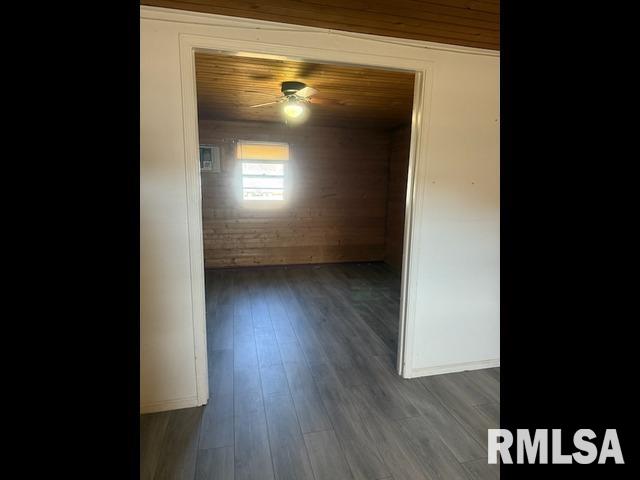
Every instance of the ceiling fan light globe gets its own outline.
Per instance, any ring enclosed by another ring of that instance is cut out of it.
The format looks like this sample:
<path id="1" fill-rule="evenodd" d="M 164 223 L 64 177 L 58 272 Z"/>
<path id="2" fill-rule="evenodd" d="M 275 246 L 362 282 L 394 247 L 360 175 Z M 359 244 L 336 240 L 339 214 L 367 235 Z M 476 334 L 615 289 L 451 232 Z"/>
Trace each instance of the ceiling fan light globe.
<path id="1" fill-rule="evenodd" d="M 284 105 L 283 110 L 285 115 L 290 118 L 297 118 L 301 116 L 304 112 L 304 108 L 302 105 L 295 103 L 288 103 Z"/>

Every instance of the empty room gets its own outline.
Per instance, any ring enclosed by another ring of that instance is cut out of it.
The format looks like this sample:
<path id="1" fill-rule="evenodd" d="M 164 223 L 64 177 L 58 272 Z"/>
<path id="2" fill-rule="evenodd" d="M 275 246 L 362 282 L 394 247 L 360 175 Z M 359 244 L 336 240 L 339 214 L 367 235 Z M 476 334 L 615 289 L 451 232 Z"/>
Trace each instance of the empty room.
<path id="1" fill-rule="evenodd" d="M 333 308 L 357 314 L 357 326 L 341 321 L 349 330 L 366 327 L 396 360 L 405 206 L 414 80 L 412 73 L 349 66 L 227 56 L 198 53 L 196 61 L 200 145 L 203 157 L 215 159 L 201 168 L 204 256 L 207 281 L 209 348 L 222 333 L 216 324 L 234 313 L 217 309 L 233 302 L 227 289 L 251 279 L 259 297 L 265 296 L 266 280 L 277 278 L 289 279 L 295 289 L 303 285 L 318 289 L 313 295 L 319 309 Z M 271 315 L 279 321 L 283 310 Z M 355 335 L 336 338 L 338 343 Z"/>
<path id="2" fill-rule="evenodd" d="M 225 16 L 239 10 L 193 12 L 141 6 L 141 277 L 140 472 L 143 479 L 498 479 L 498 465 L 487 464 L 487 429 L 499 427 L 500 397 L 499 312 L 499 58 L 493 50 L 472 45 L 449 48 L 436 43 L 330 30 L 316 25 L 274 24 L 271 18 L 247 19 Z"/>

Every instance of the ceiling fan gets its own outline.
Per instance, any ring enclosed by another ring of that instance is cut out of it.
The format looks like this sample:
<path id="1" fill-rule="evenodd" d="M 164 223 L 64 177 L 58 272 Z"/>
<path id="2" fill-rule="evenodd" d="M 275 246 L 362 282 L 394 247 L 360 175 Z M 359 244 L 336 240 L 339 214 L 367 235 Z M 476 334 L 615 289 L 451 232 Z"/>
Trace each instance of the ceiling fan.
<path id="1" fill-rule="evenodd" d="M 311 97 L 319 92 L 315 89 L 307 86 L 305 83 L 297 81 L 286 81 L 281 83 L 281 89 L 282 95 L 274 101 L 250 106 L 249 108 L 254 108 L 283 103 L 283 111 L 286 116 L 293 119 L 300 117 L 304 113 L 305 109 L 304 105 L 311 102 Z"/>

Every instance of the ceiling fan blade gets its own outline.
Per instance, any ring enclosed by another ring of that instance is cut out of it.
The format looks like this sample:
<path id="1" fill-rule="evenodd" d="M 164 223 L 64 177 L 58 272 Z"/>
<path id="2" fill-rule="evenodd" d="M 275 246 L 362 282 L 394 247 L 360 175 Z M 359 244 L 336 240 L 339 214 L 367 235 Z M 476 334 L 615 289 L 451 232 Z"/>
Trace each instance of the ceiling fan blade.
<path id="1" fill-rule="evenodd" d="M 274 104 L 281 103 L 281 100 L 277 100 L 277 101 L 268 102 L 266 103 L 249 106 L 248 108 L 253 108 L 265 106 Z"/>
<path id="2" fill-rule="evenodd" d="M 269 92 L 254 90 L 243 90 L 243 93 L 256 94 L 268 96 L 270 96 L 272 99 L 274 96 L 273 92 Z"/>
<path id="3" fill-rule="evenodd" d="M 296 92 L 295 95 L 302 98 L 307 98 L 319 92 L 315 89 L 307 86 Z"/>
<path id="4" fill-rule="evenodd" d="M 340 105 L 338 106 L 346 105 L 341 101 L 331 99 L 318 97 L 314 97 L 309 100 L 311 104 L 326 105 Z"/>

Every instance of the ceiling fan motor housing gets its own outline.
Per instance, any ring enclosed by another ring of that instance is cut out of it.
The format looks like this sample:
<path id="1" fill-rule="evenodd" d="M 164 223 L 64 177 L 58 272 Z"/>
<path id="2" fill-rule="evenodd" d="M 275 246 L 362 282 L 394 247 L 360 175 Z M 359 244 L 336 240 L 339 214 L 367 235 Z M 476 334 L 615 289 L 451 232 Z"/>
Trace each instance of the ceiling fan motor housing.
<path id="1" fill-rule="evenodd" d="M 285 96 L 293 95 L 298 91 L 306 87 L 305 83 L 297 81 L 286 81 L 282 82 L 281 91 Z"/>

